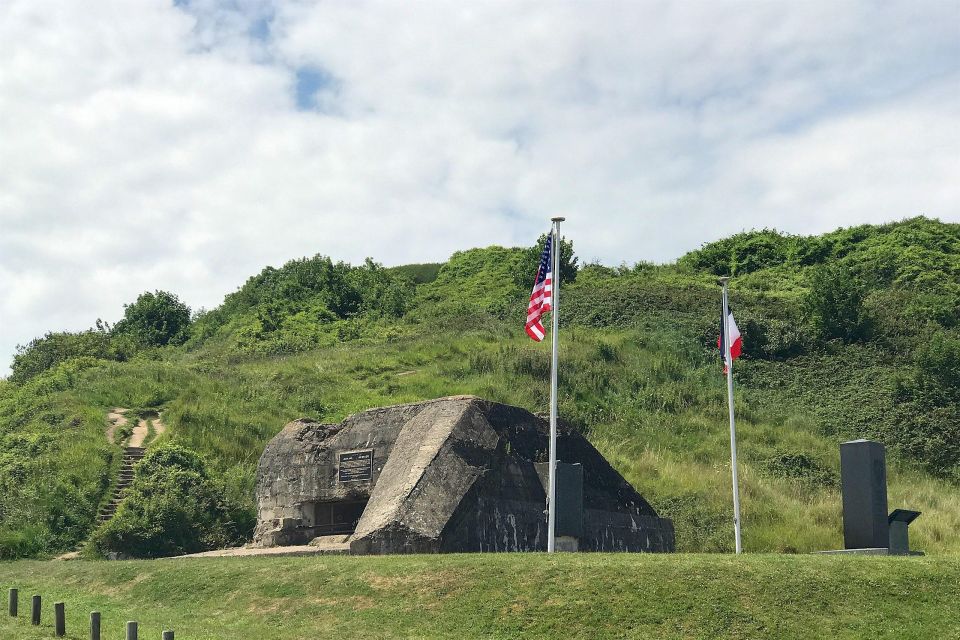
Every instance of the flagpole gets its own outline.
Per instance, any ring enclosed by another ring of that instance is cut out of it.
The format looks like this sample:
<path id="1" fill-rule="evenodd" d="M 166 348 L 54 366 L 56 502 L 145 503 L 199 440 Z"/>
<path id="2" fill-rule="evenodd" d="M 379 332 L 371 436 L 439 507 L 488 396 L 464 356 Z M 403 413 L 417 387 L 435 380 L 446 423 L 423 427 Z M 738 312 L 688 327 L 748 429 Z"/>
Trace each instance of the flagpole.
<path id="1" fill-rule="evenodd" d="M 566 219 L 562 217 L 552 218 L 553 226 L 552 230 L 551 305 L 552 337 L 551 386 L 550 411 L 549 470 L 549 482 L 547 506 L 548 510 L 548 526 L 547 549 L 548 553 L 555 553 L 555 527 L 556 515 L 555 511 L 557 454 L 556 449 L 557 436 L 558 390 L 558 352 L 559 348 L 558 329 L 558 305 L 560 282 L 560 243 L 559 224 Z"/>
<path id="2" fill-rule="evenodd" d="M 722 326 L 724 349 L 724 359 L 726 366 L 730 435 L 732 482 L 733 493 L 734 515 L 735 548 L 738 555 L 742 552 L 740 511 L 735 420 L 733 384 L 732 370 L 733 366 L 733 359 L 731 353 L 729 311 L 728 277 L 723 277 L 719 279 L 722 286 Z"/>

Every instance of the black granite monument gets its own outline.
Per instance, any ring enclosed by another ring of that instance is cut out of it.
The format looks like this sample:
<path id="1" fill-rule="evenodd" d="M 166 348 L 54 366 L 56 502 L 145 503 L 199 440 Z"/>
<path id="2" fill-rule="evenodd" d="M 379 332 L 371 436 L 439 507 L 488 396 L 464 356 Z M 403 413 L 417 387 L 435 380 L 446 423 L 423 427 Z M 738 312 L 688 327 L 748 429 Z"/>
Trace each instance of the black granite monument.
<path id="1" fill-rule="evenodd" d="M 889 528 L 887 508 L 887 488 L 884 446 L 878 442 L 861 439 L 842 443 L 840 447 L 844 537 L 845 549 L 885 548 L 889 547 Z"/>

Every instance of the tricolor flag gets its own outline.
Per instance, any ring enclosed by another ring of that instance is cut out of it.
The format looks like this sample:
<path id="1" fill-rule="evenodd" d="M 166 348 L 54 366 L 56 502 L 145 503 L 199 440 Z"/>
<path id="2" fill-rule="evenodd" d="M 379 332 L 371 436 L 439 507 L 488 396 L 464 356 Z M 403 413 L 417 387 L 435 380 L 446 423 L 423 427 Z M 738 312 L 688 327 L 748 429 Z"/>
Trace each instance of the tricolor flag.
<path id="1" fill-rule="evenodd" d="M 728 310 L 728 327 L 727 331 L 730 337 L 731 343 L 730 353 L 731 355 L 731 361 L 736 359 L 741 355 L 742 349 L 742 337 L 733 315 L 732 310 Z M 723 342 L 724 338 L 724 333 L 722 323 L 721 325 L 720 336 L 717 342 L 721 357 L 724 362 L 724 371 L 726 372 L 726 361 L 725 347 Z"/>
<path id="2" fill-rule="evenodd" d="M 551 310 L 552 290 L 552 232 L 547 237 L 528 307 L 525 328 L 526 332 L 533 340 L 538 342 L 542 341 L 545 335 L 545 331 L 542 321 L 542 315 L 546 312 Z"/>

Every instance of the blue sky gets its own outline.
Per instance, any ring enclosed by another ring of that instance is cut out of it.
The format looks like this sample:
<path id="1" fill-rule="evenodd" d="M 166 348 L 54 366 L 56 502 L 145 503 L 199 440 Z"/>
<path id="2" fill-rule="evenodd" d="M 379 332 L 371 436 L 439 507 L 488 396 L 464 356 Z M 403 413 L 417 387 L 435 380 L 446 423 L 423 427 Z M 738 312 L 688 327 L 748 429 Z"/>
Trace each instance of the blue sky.
<path id="1" fill-rule="evenodd" d="M 193 307 L 210 307 L 263 266 L 318 252 L 356 262 L 369 255 L 388 264 L 442 260 L 455 250 L 486 244 L 528 244 L 545 230 L 551 215 L 567 216 L 567 232 L 585 261 L 668 261 L 708 241 L 748 228 L 774 227 L 794 233 L 816 233 L 851 224 L 887 221 L 920 214 L 960 221 L 960 1 L 735 2 L 314 2 L 310 0 L 103 0 L 93 4 L 58 0 L 9 0 L 0 7 L 0 372 L 17 345 L 48 330 L 88 328 L 98 316 L 113 322 L 140 291 L 162 288 L 176 292 Z"/>

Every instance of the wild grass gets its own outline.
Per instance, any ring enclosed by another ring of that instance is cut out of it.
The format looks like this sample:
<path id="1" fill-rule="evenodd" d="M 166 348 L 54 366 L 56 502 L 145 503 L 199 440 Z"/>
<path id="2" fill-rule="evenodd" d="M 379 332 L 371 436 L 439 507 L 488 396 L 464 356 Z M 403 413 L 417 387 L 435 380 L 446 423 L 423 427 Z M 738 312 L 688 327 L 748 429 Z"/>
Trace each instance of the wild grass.
<path id="1" fill-rule="evenodd" d="M 771 231 L 748 232 L 702 247 L 671 265 L 585 266 L 575 275 L 569 245 L 563 245 L 560 416 L 587 436 L 661 513 L 675 519 L 682 551 L 727 551 L 732 547 L 730 477 L 725 388 L 715 352 L 717 305 L 716 274 L 737 275 L 732 300 L 745 336 L 746 352 L 735 368 L 745 545 L 748 550 L 798 552 L 841 546 L 838 443 L 857 437 L 877 438 L 888 445 L 890 504 L 925 512 L 912 528 L 915 545 L 937 554 L 960 548 L 955 532 L 960 515 L 960 377 L 955 364 L 960 353 L 960 226 L 919 218 L 888 225 L 859 227 L 814 237 L 785 236 Z M 32 555 L 71 547 L 89 534 L 96 508 L 108 487 L 117 450 L 103 438 L 108 409 L 162 410 L 169 429 L 159 440 L 174 440 L 203 454 L 252 513 L 252 485 L 262 447 L 289 420 L 304 416 L 331 422 L 369 407 L 468 393 L 542 412 L 548 405 L 549 344 L 531 344 L 519 327 L 538 248 L 488 248 L 459 252 L 444 264 L 385 270 L 371 262 L 356 268 L 318 256 L 263 270 L 215 310 L 198 315 L 183 346 L 104 344 L 106 333 L 52 334 L 33 342 L 15 361 L 15 383 L 0 380 L 0 557 Z"/>
<path id="2" fill-rule="evenodd" d="M 113 406 L 162 407 L 168 429 L 162 440 L 175 440 L 206 455 L 214 468 L 227 477 L 228 490 L 253 509 L 252 490 L 257 461 L 265 443 L 288 421 L 303 416 L 331 422 L 367 408 L 449 395 L 472 394 L 542 412 L 548 407 L 549 345 L 532 343 L 518 331 L 502 325 L 456 333 L 416 329 L 400 340 L 371 344 L 346 344 L 307 353 L 228 364 L 208 354 L 189 354 L 161 361 L 150 360 L 106 364 L 88 370 L 53 402 L 81 406 L 97 429 L 66 447 L 71 463 L 89 465 L 92 451 L 108 450 L 99 440 L 106 410 Z M 676 331 L 617 330 L 571 327 L 562 332 L 560 416 L 582 430 L 621 473 L 664 515 L 676 521 L 678 551 L 723 552 L 733 550 L 729 440 L 724 380 L 713 355 Z M 816 415 L 783 398 L 772 400 L 773 391 L 738 385 L 736 392 L 744 540 L 746 551 L 802 552 L 842 547 L 837 439 Z M 889 503 L 925 512 L 912 528 L 913 545 L 933 554 L 960 550 L 956 526 L 960 521 L 960 497 L 955 486 L 932 478 L 902 461 L 891 460 Z M 110 459 L 102 458 L 101 475 Z"/>

